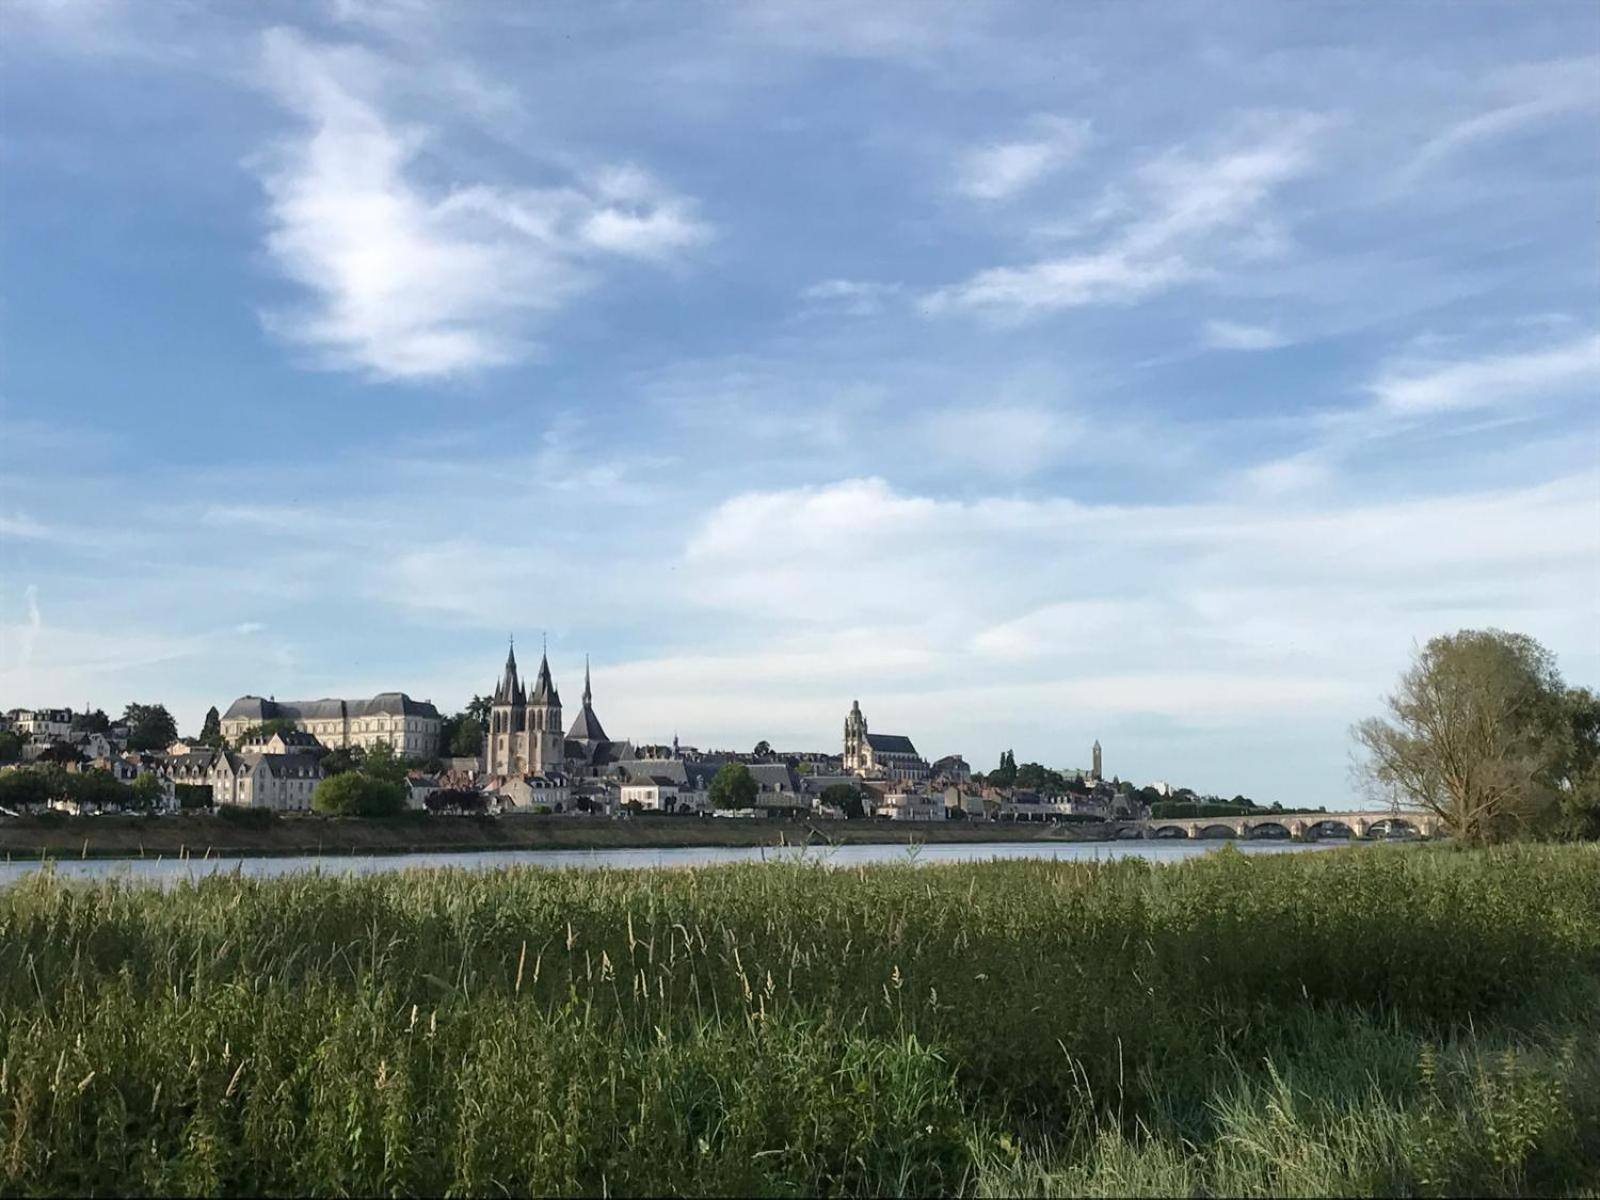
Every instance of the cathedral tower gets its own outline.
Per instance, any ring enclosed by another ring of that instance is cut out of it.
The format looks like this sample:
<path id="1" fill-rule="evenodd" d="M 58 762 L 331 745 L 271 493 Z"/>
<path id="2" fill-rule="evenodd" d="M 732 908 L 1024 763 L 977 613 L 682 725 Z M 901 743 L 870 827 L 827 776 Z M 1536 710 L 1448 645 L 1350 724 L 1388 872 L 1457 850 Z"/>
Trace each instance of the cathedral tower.
<path id="1" fill-rule="evenodd" d="M 1103 778 L 1102 771 L 1102 748 L 1097 739 L 1092 746 L 1092 759 L 1091 778 L 1097 781 Z"/>
<path id="2" fill-rule="evenodd" d="M 867 724 L 857 700 L 852 702 L 852 708 L 846 719 L 844 729 L 843 767 L 844 771 L 863 771 L 866 767 Z"/>
<path id="3" fill-rule="evenodd" d="M 485 773 L 489 777 L 553 771 L 563 767 L 565 746 L 562 728 L 560 699 L 550 674 L 547 657 L 542 655 L 532 696 L 527 693 L 519 677 L 513 646 L 509 649 L 505 667 L 493 693 L 484 755 Z"/>

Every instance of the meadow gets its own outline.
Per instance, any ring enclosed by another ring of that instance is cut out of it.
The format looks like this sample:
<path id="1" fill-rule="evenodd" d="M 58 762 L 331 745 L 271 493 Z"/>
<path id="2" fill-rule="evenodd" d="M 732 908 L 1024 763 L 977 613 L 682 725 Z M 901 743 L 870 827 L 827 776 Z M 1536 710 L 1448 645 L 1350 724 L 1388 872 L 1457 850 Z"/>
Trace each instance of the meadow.
<path id="1" fill-rule="evenodd" d="M 1225 850 L 1180 864 L 1028 862 L 848 869 L 778 864 L 647 872 L 507 870 L 207 880 L 163 891 L 121 883 L 70 884 L 43 873 L 0 893 L 0 1192 L 7 1194 L 533 1194 L 1594 1195 L 1600 1186 L 1600 847 L 1376 847 L 1250 858 Z"/>

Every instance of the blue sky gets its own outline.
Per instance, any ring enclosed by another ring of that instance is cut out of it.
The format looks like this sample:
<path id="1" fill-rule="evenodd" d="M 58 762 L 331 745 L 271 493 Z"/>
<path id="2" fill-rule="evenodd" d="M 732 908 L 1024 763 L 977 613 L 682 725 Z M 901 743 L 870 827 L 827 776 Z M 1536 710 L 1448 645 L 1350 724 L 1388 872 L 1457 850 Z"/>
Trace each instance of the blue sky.
<path id="1" fill-rule="evenodd" d="M 0 705 L 168 702 L 186 729 L 238 694 L 359 695 L 396 687 L 451 709 L 492 685 L 512 629 L 531 658 L 543 631 L 569 704 L 591 653 L 599 712 L 611 735 L 712 745 L 835 746 L 852 698 L 877 730 L 909 733 L 924 752 L 1081 765 L 1098 736 L 1111 773 L 1287 802 L 1350 804 L 1347 725 L 1373 710 L 1418 641 L 1462 626 L 1496 624 L 1540 637 L 1574 683 L 1600 680 L 1600 343 L 1594 194 L 1600 175 L 1600 10 L 1587 3 L 1412 5 L 477 4 L 352 0 L 250 6 L 143 0 L 5 0 L 1 44 Z"/>

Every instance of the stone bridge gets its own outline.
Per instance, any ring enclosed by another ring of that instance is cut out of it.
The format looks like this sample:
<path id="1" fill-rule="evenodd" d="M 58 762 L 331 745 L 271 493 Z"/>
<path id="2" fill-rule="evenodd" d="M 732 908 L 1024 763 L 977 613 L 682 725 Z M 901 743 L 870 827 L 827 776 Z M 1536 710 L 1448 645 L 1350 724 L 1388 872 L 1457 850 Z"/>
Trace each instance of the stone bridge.
<path id="1" fill-rule="evenodd" d="M 1132 823 L 1120 836 L 1152 838 L 1205 838 L 1318 840 L 1324 838 L 1359 838 L 1382 837 L 1392 833 L 1436 838 L 1442 832 L 1438 818 L 1431 813 L 1371 811 L 1365 812 L 1292 813 L 1266 813 L 1232 817 L 1176 818 L 1147 819 Z"/>

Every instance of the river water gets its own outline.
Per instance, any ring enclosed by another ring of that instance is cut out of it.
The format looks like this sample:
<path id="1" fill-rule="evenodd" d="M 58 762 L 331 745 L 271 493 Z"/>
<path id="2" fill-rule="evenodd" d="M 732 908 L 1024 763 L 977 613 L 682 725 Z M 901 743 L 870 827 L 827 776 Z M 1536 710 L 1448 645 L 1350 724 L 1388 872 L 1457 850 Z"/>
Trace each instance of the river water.
<path id="1" fill-rule="evenodd" d="M 840 867 L 887 863 L 927 864 L 1026 858 L 1083 861 L 1138 857 L 1166 863 L 1214 851 L 1223 843 L 1216 841 L 1141 840 L 1106 842 L 973 842 L 915 846 L 859 844 L 816 848 L 729 847 L 503 851 L 393 854 L 364 856 L 292 856 L 161 859 L 56 860 L 48 866 L 60 877 L 94 879 L 116 878 L 167 884 L 223 873 L 266 877 L 313 871 L 336 875 L 437 868 L 485 869 L 518 866 L 568 869 L 692 867 L 722 863 L 807 860 Z M 1342 842 L 1233 841 L 1228 844 L 1249 855 L 1314 851 L 1350 843 Z M 42 868 L 38 861 L 0 863 L 0 885 L 12 883 Z"/>

